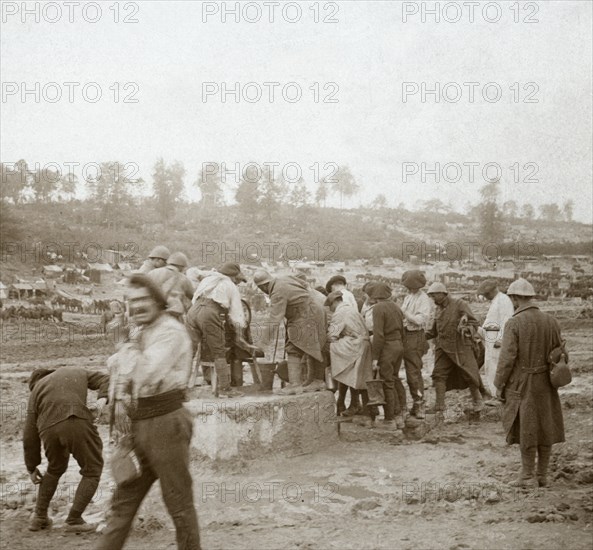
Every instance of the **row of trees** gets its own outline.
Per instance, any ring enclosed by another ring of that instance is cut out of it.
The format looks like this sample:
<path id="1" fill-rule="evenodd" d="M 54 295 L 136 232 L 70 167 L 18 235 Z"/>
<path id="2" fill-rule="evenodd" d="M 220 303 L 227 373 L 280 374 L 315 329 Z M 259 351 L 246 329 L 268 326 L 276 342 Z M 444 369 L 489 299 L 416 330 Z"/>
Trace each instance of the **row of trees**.
<path id="1" fill-rule="evenodd" d="M 302 177 L 297 181 L 286 181 L 281 174 L 274 174 L 267 165 L 254 165 L 242 174 L 238 184 L 230 183 L 213 163 L 214 169 L 203 170 L 193 184 L 201 193 L 200 205 L 206 210 L 224 206 L 230 190 L 241 211 L 252 216 L 260 214 L 269 218 L 283 205 L 298 209 L 312 204 L 325 208 L 330 197 L 338 196 L 342 208 L 344 198 L 349 198 L 359 193 L 360 187 L 347 166 L 340 166 L 332 176 L 320 180 L 313 194 Z M 79 184 L 77 176 L 73 173 L 61 174 L 59 170 L 47 167 L 30 169 L 25 159 L 13 165 L 0 164 L 1 172 L 0 198 L 17 204 L 30 199 L 40 202 L 72 200 Z M 84 182 L 90 199 L 101 207 L 105 219 L 116 220 L 124 216 L 126 208 L 142 200 L 146 202 L 147 183 L 130 172 L 129 167 L 117 161 L 100 163 L 99 169 L 87 176 Z M 520 206 L 514 199 L 501 203 L 499 181 L 491 181 L 480 189 L 481 201 L 478 205 L 466 205 L 467 214 L 479 217 L 483 237 L 494 239 L 501 235 L 503 221 L 530 220 L 535 219 L 536 210 L 529 202 Z M 173 218 L 177 205 L 184 200 L 184 181 L 186 170 L 180 161 L 168 163 L 161 157 L 153 166 L 150 199 L 162 222 L 166 224 Z M 539 218 L 551 222 L 563 220 L 570 222 L 573 218 L 574 202 L 568 199 L 561 207 L 557 203 L 542 204 L 539 208 Z M 416 203 L 415 209 L 435 214 L 444 215 L 455 213 L 453 207 L 437 198 Z M 388 207 L 387 196 L 381 192 L 368 204 L 368 208 L 383 209 Z"/>

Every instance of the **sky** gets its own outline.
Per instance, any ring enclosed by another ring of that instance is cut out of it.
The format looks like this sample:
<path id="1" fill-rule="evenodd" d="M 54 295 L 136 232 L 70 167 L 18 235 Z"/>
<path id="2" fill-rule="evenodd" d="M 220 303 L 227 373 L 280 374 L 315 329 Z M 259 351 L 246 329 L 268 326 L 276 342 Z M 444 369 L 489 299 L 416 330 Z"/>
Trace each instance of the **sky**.
<path id="1" fill-rule="evenodd" d="M 476 203 L 486 177 L 500 176 L 502 199 L 535 204 L 575 201 L 574 218 L 582 222 L 593 223 L 592 128 L 592 3 L 587 1 L 493 2 L 485 12 L 484 3 L 476 8 L 471 22 L 468 3 L 452 2 L 437 22 L 430 10 L 447 2 L 352 1 L 340 2 L 292 2 L 289 8 L 276 7 L 271 23 L 269 8 L 261 2 L 226 2 L 160 1 L 118 2 L 99 2 L 101 13 L 89 1 L 70 8 L 59 2 L 26 2 L 32 13 L 23 15 L 21 2 L 2 2 L 1 55 L 2 81 L 0 155 L 2 162 L 56 163 L 66 171 L 69 162 L 80 177 L 84 164 L 115 160 L 138 167 L 138 174 L 150 183 L 152 168 L 158 157 L 184 162 L 188 198 L 200 197 L 193 185 L 204 163 L 224 162 L 229 170 L 244 168 L 249 162 L 273 164 L 296 180 L 295 162 L 312 193 L 318 177 L 329 176 L 334 165 L 348 165 L 362 190 L 344 206 L 367 204 L 381 192 L 392 206 L 439 198 L 461 211 L 467 202 Z M 238 103 L 232 93 L 223 96 L 221 89 L 232 90 L 239 83 Z M 439 102 L 426 91 L 440 86 Z M 236 185 L 234 174 L 228 174 L 229 186 Z M 238 15 L 227 13 L 239 4 Z M 98 89 L 102 96 L 92 103 Z"/>

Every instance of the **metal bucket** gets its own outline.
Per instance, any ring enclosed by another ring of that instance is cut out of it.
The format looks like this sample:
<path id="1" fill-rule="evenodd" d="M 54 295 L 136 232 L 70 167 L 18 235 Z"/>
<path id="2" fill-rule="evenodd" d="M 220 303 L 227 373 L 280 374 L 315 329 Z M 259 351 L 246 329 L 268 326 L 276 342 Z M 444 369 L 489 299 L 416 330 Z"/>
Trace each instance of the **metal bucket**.
<path id="1" fill-rule="evenodd" d="M 378 378 L 374 378 L 374 379 L 366 381 L 367 388 L 369 401 L 368 400 L 368 405 L 371 406 L 385 405 L 385 398 L 383 384 L 383 380 Z M 376 374 L 378 375 L 378 370 Z"/>
<path id="2" fill-rule="evenodd" d="M 288 364 L 286 360 L 282 360 L 277 362 L 275 372 L 283 382 L 289 382 L 288 369 Z"/>
<path id="3" fill-rule="evenodd" d="M 262 391 L 272 391 L 273 388 L 274 376 L 277 363 L 263 362 L 256 360 L 256 365 L 255 365 L 258 378 L 257 384 L 258 383 Z"/>

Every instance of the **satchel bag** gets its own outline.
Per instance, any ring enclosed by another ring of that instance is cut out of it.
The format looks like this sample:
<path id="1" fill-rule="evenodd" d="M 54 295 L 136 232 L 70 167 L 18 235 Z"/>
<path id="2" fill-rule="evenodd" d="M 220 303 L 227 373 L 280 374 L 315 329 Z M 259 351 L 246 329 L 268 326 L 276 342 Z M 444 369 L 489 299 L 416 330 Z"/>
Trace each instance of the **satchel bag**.
<path id="1" fill-rule="evenodd" d="M 568 363 L 568 358 L 564 347 L 565 343 L 563 342 L 561 346 L 552 350 L 548 358 L 548 362 L 550 366 L 550 381 L 553 387 L 558 388 L 568 385 L 572 380 L 572 375 Z"/>
<path id="2" fill-rule="evenodd" d="M 124 433 L 119 432 L 117 439 L 117 443 L 115 444 L 110 463 L 112 476 L 117 485 L 121 485 L 138 479 L 142 473 L 140 462 L 134 449 L 133 440 L 133 436 L 130 432 Z M 113 434 L 115 426 L 116 406 L 116 401 L 114 398 L 111 404 L 109 429 L 110 439 L 113 438 Z"/>
<path id="3" fill-rule="evenodd" d="M 112 476 L 118 486 L 138 479 L 142 473 L 140 462 L 134 450 L 132 436 L 128 434 L 121 437 L 116 445 L 111 458 L 111 468 Z"/>

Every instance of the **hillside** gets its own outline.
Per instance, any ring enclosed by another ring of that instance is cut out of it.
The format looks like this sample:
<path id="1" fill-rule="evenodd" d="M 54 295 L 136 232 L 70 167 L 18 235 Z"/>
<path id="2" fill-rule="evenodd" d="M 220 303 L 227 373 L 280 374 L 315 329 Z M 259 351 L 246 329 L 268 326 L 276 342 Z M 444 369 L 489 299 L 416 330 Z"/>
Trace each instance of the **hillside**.
<path id="1" fill-rule="evenodd" d="M 472 217 L 454 213 L 412 212 L 401 209 L 365 209 L 345 210 L 311 207 L 293 208 L 281 206 L 267 212 L 244 213 L 235 205 L 206 210 L 193 203 L 178 206 L 175 216 L 166 226 L 155 221 L 156 215 L 150 207 L 129 207 L 119 223 L 104 220 L 101 209 L 87 202 L 73 201 L 69 203 L 3 205 L 1 233 L 3 272 L 10 272 L 17 263 L 36 264 L 47 262 L 47 251 L 61 252 L 64 261 L 74 262 L 85 251 L 89 260 L 103 261 L 103 250 L 115 249 L 125 253 L 127 260 L 140 261 L 155 244 L 165 244 L 172 250 L 181 250 L 188 254 L 193 265 L 215 265 L 225 260 L 246 263 L 258 260 L 297 260 L 324 261 L 417 255 L 428 261 L 439 251 L 434 246 L 450 244 L 446 249 L 450 259 L 468 258 L 469 242 L 478 253 L 489 243 L 480 243 L 478 221 Z M 592 226 L 574 222 L 555 222 L 515 219 L 504 223 L 504 241 L 491 246 L 485 253 L 503 256 L 523 256 L 565 254 L 591 254 Z"/>

